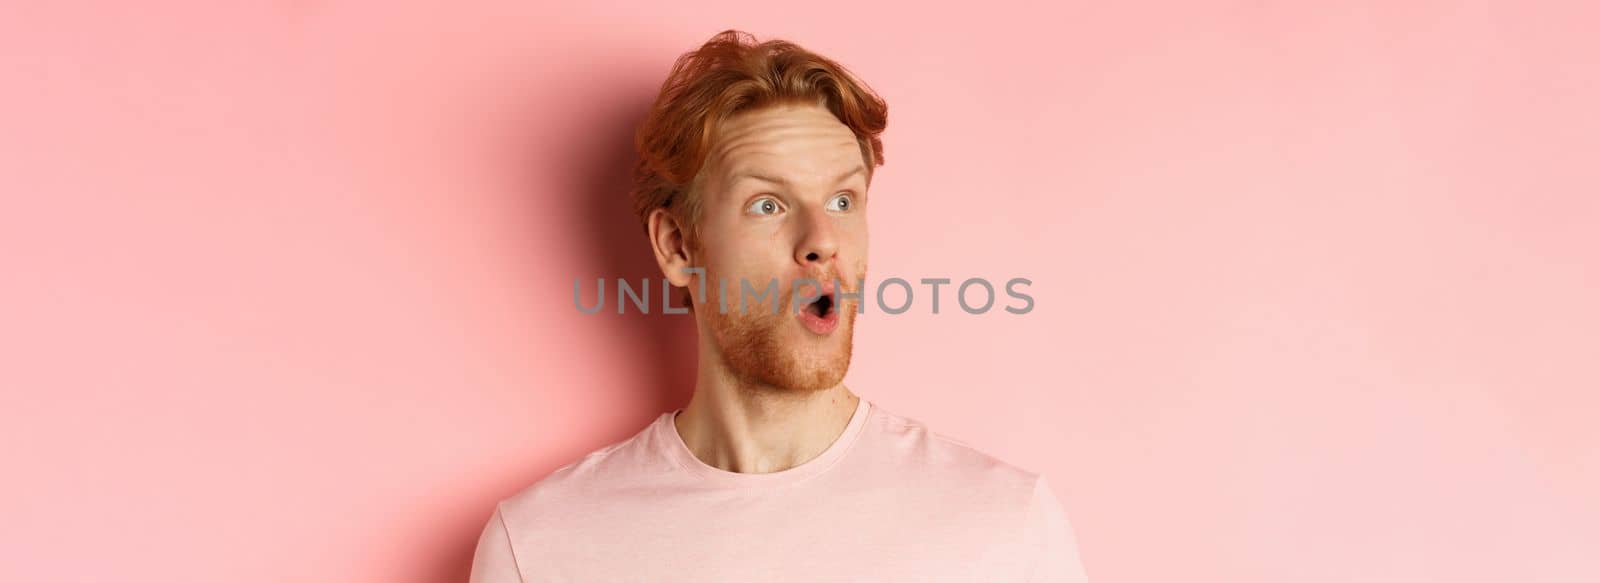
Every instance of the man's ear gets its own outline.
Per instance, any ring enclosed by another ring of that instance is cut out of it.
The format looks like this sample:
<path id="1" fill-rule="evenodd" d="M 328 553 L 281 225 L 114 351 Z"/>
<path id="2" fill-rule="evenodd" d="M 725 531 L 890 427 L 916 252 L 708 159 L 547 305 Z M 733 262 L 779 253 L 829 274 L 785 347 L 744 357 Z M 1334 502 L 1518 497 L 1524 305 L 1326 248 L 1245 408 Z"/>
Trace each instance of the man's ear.
<path id="1" fill-rule="evenodd" d="M 693 276 L 684 269 L 691 267 L 699 267 L 693 264 L 694 258 L 687 244 L 683 227 L 674 214 L 663 208 L 656 208 L 649 214 L 647 221 L 648 233 L 655 257 L 664 277 L 674 287 L 689 287 Z"/>

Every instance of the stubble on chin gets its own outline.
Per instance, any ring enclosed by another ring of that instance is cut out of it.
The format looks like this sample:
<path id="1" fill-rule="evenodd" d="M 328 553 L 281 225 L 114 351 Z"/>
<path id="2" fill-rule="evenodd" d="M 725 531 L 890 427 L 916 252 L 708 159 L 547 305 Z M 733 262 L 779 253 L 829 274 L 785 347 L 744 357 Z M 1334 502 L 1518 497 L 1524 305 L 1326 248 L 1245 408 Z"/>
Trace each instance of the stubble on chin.
<path id="1" fill-rule="evenodd" d="M 841 345 L 820 354 L 807 354 L 798 347 L 786 346 L 781 337 L 785 324 L 792 324 L 793 315 L 786 313 L 772 314 L 770 309 L 752 308 L 749 314 L 709 312 L 711 328 L 729 371 L 745 386 L 770 388 L 782 391 L 806 393 L 832 388 L 842 382 L 851 360 L 855 310 L 840 312 L 840 317 L 846 320 L 832 333 L 842 335 Z M 785 306 L 791 299 L 784 297 Z"/>

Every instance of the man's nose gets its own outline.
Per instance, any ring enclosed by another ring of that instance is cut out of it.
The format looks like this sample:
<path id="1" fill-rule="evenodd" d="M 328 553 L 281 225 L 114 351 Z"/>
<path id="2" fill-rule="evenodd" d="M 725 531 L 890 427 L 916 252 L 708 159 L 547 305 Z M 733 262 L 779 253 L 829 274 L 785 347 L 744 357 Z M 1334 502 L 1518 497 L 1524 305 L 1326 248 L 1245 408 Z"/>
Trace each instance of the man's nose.
<path id="1" fill-rule="evenodd" d="M 837 252 L 838 240 L 833 218 L 823 211 L 817 210 L 804 213 L 801 238 L 796 248 L 796 260 L 800 266 L 826 265 L 832 262 Z"/>

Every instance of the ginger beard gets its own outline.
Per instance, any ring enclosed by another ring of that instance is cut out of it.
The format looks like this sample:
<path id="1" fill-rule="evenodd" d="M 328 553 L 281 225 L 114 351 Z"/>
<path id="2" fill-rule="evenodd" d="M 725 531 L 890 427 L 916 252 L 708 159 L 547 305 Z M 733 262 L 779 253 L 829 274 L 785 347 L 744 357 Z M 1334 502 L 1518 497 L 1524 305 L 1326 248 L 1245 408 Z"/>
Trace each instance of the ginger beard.
<path id="1" fill-rule="evenodd" d="M 727 313 L 722 313 L 717 303 L 703 303 L 698 307 L 704 311 L 713 339 L 727 368 L 743 386 L 766 387 L 793 392 L 814 392 L 837 386 L 846 374 L 851 358 L 854 322 L 859 300 L 839 301 L 839 293 L 861 293 L 856 284 L 862 277 L 849 278 L 831 275 L 806 276 L 818 282 L 831 282 L 837 277 L 839 289 L 835 293 L 831 309 L 839 311 L 839 327 L 826 336 L 815 336 L 800 325 L 794 307 L 795 288 L 792 281 L 780 281 L 777 301 L 781 302 L 778 313 L 773 314 L 770 295 L 758 304 L 752 299 L 741 311 L 738 278 L 728 278 Z M 801 286 L 802 297 L 817 295 L 807 283 Z M 708 270 L 707 282 L 722 281 Z M 756 282 L 750 282 L 760 292 L 766 289 Z"/>

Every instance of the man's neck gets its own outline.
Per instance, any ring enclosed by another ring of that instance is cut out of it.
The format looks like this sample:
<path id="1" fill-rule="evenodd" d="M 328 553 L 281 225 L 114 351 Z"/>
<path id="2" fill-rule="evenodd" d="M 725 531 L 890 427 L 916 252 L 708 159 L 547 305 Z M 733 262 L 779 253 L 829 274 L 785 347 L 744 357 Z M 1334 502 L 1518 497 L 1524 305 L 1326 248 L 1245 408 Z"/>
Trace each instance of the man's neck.
<path id="1" fill-rule="evenodd" d="M 858 406 L 859 398 L 841 383 L 829 389 L 795 394 L 779 388 L 742 386 L 740 382 L 719 371 L 707 371 L 703 366 L 693 397 L 674 421 L 677 430 L 685 443 L 698 459 L 710 466 L 738 473 L 770 473 L 798 466 L 820 455 L 842 434 Z"/>

